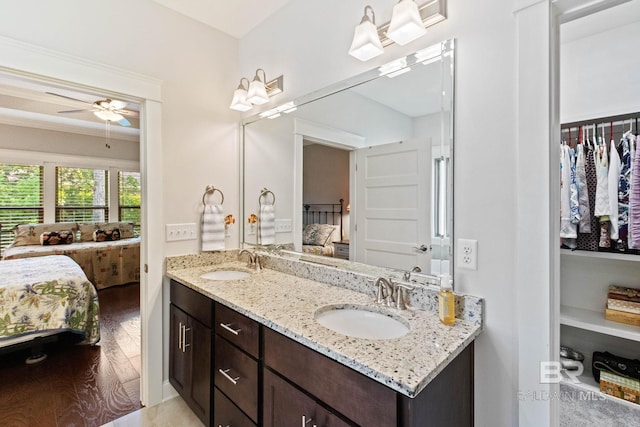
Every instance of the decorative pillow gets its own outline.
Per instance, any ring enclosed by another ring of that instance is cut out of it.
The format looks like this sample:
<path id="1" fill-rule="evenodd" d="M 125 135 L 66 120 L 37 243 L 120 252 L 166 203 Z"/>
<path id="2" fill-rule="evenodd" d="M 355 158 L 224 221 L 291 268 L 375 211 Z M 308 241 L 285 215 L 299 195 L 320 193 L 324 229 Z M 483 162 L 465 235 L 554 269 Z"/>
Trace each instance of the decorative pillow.
<path id="1" fill-rule="evenodd" d="M 51 231 L 43 232 L 40 236 L 40 244 L 44 246 L 51 245 L 56 245 L 69 244 L 73 243 L 74 239 L 74 233 L 69 230 L 56 232 L 57 231 Z"/>
<path id="2" fill-rule="evenodd" d="M 12 230 L 14 233 L 14 241 L 11 246 L 41 245 L 41 235 L 46 232 L 50 232 L 54 231 L 59 232 L 63 231 L 70 232 L 75 235 L 78 229 L 78 224 L 74 222 L 64 222 L 60 223 L 42 223 L 24 224 L 16 225 Z"/>
<path id="3" fill-rule="evenodd" d="M 96 230 L 119 229 L 121 239 L 131 238 L 135 237 L 134 224 L 127 222 L 114 222 L 110 223 L 79 223 L 80 235 L 80 241 L 95 241 L 93 235 Z"/>
<path id="4" fill-rule="evenodd" d="M 100 230 L 95 230 L 93 233 L 93 241 L 98 242 L 109 241 L 113 241 L 120 240 L 121 236 L 120 230 L 116 228 L 112 229 Z"/>
<path id="5" fill-rule="evenodd" d="M 305 227 L 303 234 L 303 245 L 324 246 L 331 242 L 330 238 L 334 230 L 333 226 L 329 224 L 310 224 Z"/>

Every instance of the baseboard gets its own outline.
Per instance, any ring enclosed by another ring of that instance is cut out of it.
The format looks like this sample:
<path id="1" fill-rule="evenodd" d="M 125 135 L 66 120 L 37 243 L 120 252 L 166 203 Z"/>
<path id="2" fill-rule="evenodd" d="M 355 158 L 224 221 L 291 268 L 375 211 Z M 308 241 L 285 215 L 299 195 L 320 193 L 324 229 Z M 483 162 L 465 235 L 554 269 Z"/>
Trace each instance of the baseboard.
<path id="1" fill-rule="evenodd" d="M 166 401 L 173 398 L 178 396 L 177 392 L 170 383 L 168 379 L 163 382 L 163 386 L 162 401 Z"/>

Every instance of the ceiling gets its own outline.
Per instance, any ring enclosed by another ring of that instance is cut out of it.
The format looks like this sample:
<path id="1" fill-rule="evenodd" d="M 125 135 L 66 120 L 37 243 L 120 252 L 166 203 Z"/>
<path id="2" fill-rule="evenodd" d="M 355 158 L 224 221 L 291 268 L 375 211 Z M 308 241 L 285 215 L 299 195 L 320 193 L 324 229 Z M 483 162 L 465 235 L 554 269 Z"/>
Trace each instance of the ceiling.
<path id="1" fill-rule="evenodd" d="M 172 0 L 154 0 L 155 2 L 195 20 L 199 21 L 234 37 L 240 39 L 279 9 L 293 0 Z"/>

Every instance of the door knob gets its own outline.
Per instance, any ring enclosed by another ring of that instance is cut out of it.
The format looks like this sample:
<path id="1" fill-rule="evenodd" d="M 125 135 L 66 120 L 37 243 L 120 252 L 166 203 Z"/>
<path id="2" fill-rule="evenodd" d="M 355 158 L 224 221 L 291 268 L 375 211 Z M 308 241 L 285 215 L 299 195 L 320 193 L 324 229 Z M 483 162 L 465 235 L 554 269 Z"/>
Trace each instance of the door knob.
<path id="1" fill-rule="evenodd" d="M 422 252 L 426 252 L 431 250 L 431 246 L 428 246 L 423 244 L 419 246 L 421 247 L 415 247 L 415 249 Z"/>

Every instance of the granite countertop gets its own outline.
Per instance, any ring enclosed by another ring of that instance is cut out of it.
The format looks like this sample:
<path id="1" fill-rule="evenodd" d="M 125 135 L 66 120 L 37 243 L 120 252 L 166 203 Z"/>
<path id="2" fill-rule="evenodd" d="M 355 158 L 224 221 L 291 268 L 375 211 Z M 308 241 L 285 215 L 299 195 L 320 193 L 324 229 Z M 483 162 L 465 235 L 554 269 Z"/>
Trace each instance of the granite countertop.
<path id="1" fill-rule="evenodd" d="M 256 272 L 246 268 L 246 263 L 224 260 L 221 264 L 167 269 L 166 276 L 179 282 L 314 350 L 331 358 L 409 397 L 414 397 L 468 345 L 481 333 L 482 325 L 477 322 L 457 319 L 454 326 L 444 326 L 434 312 L 410 308 L 404 311 L 376 305 L 370 295 L 269 269 Z M 314 314 L 319 308 L 331 304 L 350 304 L 363 305 L 389 313 L 394 317 L 401 317 L 410 324 L 410 331 L 400 339 L 374 340 L 349 337 L 332 331 L 322 326 L 314 320 Z M 212 281 L 200 278 L 201 274 L 216 270 L 235 270 L 251 272 L 251 276 L 245 279 L 226 281 Z"/>

